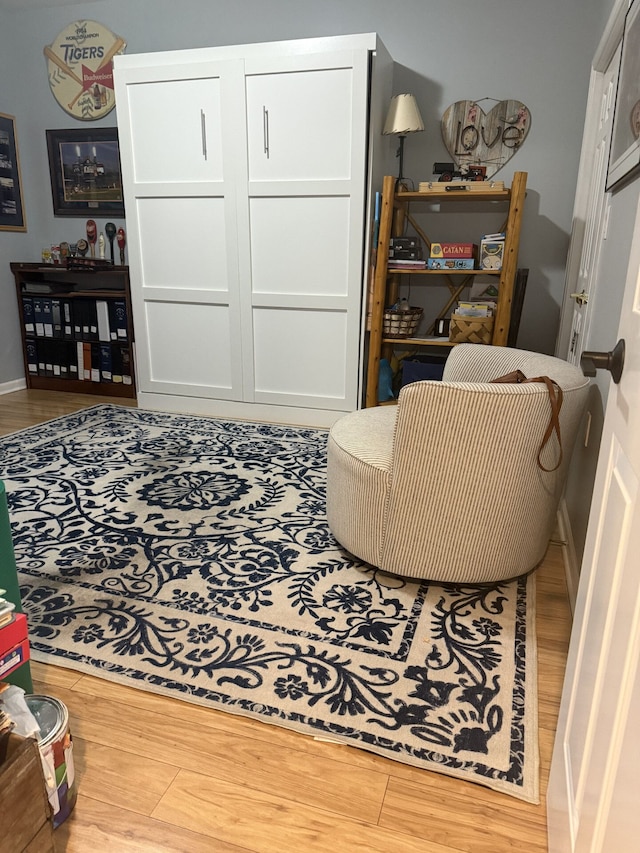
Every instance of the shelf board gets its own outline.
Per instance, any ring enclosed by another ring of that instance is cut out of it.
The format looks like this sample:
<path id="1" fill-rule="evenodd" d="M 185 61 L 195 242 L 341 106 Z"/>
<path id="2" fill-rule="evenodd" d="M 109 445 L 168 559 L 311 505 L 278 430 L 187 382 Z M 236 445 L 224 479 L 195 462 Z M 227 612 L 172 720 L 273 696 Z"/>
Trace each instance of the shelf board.
<path id="1" fill-rule="evenodd" d="M 470 276 L 481 275 L 500 276 L 502 270 L 488 270 L 476 269 L 472 270 L 458 269 L 446 269 L 440 270 L 422 269 L 388 268 L 387 271 L 389 275 L 393 275 L 397 274 L 404 275 L 408 274 L 415 275 L 422 275 L 441 276 L 445 275 L 462 276 Z"/>
<path id="2" fill-rule="evenodd" d="M 46 377 L 27 374 L 27 387 L 34 390 L 66 391 L 72 393 L 84 393 L 99 396 L 104 395 L 136 399 L 136 390 L 133 384 L 127 385 L 122 383 L 94 382 L 89 380 L 67 379 L 60 379 L 56 377 Z"/>
<path id="3" fill-rule="evenodd" d="M 469 203 L 475 201 L 509 201 L 511 194 L 510 189 L 498 190 L 474 191 L 448 191 L 444 189 L 440 191 L 421 192 L 413 191 L 399 192 L 395 194 L 395 201 L 398 203 L 413 201 L 422 201 L 431 202 L 444 200 L 449 201 Z"/>

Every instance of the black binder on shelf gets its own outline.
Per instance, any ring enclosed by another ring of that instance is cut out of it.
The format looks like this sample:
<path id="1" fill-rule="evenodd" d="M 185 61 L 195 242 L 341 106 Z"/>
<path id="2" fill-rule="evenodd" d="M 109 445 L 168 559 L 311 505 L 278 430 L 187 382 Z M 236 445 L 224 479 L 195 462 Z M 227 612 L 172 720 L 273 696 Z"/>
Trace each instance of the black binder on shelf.
<path id="1" fill-rule="evenodd" d="M 112 382 L 116 384 L 123 384 L 123 365 L 121 349 L 123 349 L 118 345 L 111 347 L 112 369 Z"/>
<path id="2" fill-rule="evenodd" d="M 26 354 L 27 368 L 30 375 L 38 375 L 38 361 L 37 342 L 34 340 L 28 340 L 26 343 Z"/>
<path id="3" fill-rule="evenodd" d="M 122 364 L 123 385 L 132 385 L 132 371 L 130 351 L 128 347 L 124 346 L 120 347 Z"/>

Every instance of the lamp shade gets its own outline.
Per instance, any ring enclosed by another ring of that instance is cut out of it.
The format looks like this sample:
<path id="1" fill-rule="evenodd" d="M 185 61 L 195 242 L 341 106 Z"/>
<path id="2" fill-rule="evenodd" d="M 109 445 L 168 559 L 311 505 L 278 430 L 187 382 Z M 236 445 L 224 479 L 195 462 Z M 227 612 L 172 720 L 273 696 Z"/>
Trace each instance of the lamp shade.
<path id="1" fill-rule="evenodd" d="M 399 94 L 392 98 L 383 131 L 384 135 L 394 134 L 403 135 L 424 130 L 424 125 L 415 97 L 411 94 Z"/>

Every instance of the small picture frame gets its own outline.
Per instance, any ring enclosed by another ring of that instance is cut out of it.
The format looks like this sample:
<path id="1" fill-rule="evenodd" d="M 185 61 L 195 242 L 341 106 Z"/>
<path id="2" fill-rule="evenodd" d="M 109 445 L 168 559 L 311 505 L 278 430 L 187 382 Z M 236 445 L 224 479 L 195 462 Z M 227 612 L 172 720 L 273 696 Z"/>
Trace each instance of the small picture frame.
<path id="1" fill-rule="evenodd" d="M 626 15 L 622 46 L 622 51 L 615 107 L 606 190 L 617 188 L 635 176 L 640 165 L 640 0 L 634 0 Z"/>
<path id="2" fill-rule="evenodd" d="M 0 231 L 19 231 L 23 232 L 27 231 L 23 202 L 20 164 L 14 116 L 0 113 Z"/>
<path id="3" fill-rule="evenodd" d="M 109 128 L 46 130 L 54 216 L 86 216 L 124 217 L 124 202 L 117 127 Z"/>

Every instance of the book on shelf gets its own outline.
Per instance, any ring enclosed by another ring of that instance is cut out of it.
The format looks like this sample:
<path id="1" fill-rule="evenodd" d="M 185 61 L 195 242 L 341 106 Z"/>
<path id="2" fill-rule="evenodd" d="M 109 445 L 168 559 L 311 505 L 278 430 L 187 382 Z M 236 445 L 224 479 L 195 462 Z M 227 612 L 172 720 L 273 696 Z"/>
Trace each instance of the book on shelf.
<path id="1" fill-rule="evenodd" d="M 496 303 L 491 301 L 459 301 L 455 312 L 458 316 L 481 317 L 488 317 L 494 315 L 497 307 Z"/>
<path id="2" fill-rule="evenodd" d="M 389 260 L 387 266 L 388 269 L 411 269 L 418 270 L 427 268 L 427 261 L 423 259 L 418 260 Z"/>

